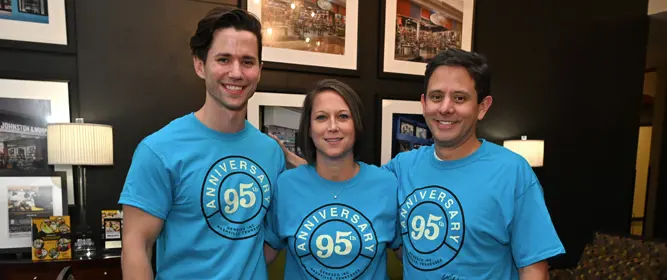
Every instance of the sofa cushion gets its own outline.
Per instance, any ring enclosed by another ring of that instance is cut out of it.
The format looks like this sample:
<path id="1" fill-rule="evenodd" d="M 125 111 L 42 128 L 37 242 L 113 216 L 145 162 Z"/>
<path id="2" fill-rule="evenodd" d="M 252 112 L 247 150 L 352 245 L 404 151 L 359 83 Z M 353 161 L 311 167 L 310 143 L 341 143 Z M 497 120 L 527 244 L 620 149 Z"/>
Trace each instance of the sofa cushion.
<path id="1" fill-rule="evenodd" d="M 594 242 L 586 246 L 577 267 L 574 270 L 573 275 L 575 279 L 590 279 L 594 278 L 603 279 L 631 279 L 636 276 L 639 279 L 658 279 L 658 273 L 655 259 L 652 259 L 651 248 L 640 240 L 605 234 L 597 233 Z"/>

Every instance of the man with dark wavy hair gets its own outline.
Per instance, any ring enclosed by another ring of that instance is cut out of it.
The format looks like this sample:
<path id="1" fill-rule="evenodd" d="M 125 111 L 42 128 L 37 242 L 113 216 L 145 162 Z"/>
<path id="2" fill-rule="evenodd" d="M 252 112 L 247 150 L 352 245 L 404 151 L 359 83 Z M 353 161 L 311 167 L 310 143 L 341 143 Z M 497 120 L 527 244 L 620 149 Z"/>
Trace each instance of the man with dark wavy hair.
<path id="1" fill-rule="evenodd" d="M 284 154 L 276 142 L 246 121 L 247 103 L 254 93 L 261 76 L 261 24 L 254 15 L 242 10 L 214 9 L 202 19 L 190 41 L 195 73 L 205 82 L 206 94 L 205 103 L 198 111 L 179 117 L 141 141 L 135 151 L 119 202 L 123 206 L 124 218 L 122 266 L 124 279 L 153 279 L 153 272 L 150 264 L 152 248 L 156 244 L 156 279 L 267 279 L 267 270 L 263 252 L 264 238 L 264 218 L 271 201 L 272 184 L 285 166 Z"/>

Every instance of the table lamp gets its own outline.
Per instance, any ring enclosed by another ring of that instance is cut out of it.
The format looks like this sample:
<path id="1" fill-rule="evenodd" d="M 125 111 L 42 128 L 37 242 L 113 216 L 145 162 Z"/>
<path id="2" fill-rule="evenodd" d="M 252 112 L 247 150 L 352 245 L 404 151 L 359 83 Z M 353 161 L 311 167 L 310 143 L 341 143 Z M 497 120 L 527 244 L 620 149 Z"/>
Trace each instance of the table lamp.
<path id="1" fill-rule="evenodd" d="M 528 140 L 526 136 L 521 136 L 521 140 L 508 140 L 504 141 L 503 146 L 518 154 L 522 156 L 527 160 L 531 167 L 539 167 L 543 166 L 544 146 L 544 140 Z"/>
<path id="2" fill-rule="evenodd" d="M 79 197 L 79 224 L 76 228 L 77 239 L 82 240 L 81 242 L 77 241 L 79 246 L 82 242 L 89 248 L 89 256 L 94 254 L 94 244 L 92 240 L 92 233 L 90 228 L 87 223 L 86 214 L 86 170 L 85 166 L 90 166 L 113 165 L 113 142 L 112 127 L 108 125 L 88 123 L 84 123 L 83 118 L 77 118 L 74 123 L 51 123 L 47 125 L 47 136 L 48 164 L 53 165 L 72 165 L 77 167 L 77 178 Z"/>

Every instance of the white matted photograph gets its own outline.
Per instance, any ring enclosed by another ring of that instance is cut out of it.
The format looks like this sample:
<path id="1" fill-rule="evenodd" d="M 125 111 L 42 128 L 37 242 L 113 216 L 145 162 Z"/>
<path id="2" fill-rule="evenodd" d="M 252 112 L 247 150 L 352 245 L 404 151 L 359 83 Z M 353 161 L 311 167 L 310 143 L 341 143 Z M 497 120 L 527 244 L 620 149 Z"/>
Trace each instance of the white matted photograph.
<path id="1" fill-rule="evenodd" d="M 433 144 L 433 139 L 430 131 L 422 115 L 422 104 L 418 101 L 395 100 L 387 99 L 383 99 L 382 104 L 381 121 L 382 125 L 381 130 L 381 165 L 385 164 L 395 157 L 398 153 Z"/>
<path id="2" fill-rule="evenodd" d="M 296 143 L 304 98 L 305 94 L 292 94 L 276 93 L 256 92 L 248 102 L 248 108 L 247 119 L 251 124 L 264 133 L 271 133 L 280 139 L 289 150 L 300 156 L 304 156 L 296 146 Z"/>
<path id="3" fill-rule="evenodd" d="M 470 51 L 472 43 L 474 0 L 386 0 L 385 7 L 383 71 L 389 73 L 424 75 L 426 65 L 437 53 L 450 48 L 456 48 Z"/>
<path id="4" fill-rule="evenodd" d="M 65 0 L 0 0 L 0 40 L 7 40 L 60 45 L 68 45 L 67 32 Z"/>
<path id="5" fill-rule="evenodd" d="M 43 172 L 48 162 L 48 158 L 46 146 L 46 124 L 51 123 L 70 123 L 69 86 L 67 81 L 46 81 L 7 79 L 0 79 L 0 147 L 0 174 L 15 171 L 28 172 Z M 54 165 L 54 170 L 67 172 L 67 200 L 69 204 L 74 205 L 73 172 L 71 165 Z"/>
<path id="6" fill-rule="evenodd" d="M 67 208 L 64 202 L 64 175 L 61 171 L 50 175 L 6 176 L 0 177 L 0 251 L 10 251 L 13 249 L 25 249 L 29 250 L 32 244 L 32 225 L 31 218 L 36 218 L 67 215 Z"/>
<path id="7" fill-rule="evenodd" d="M 246 0 L 248 11 L 256 15 L 262 23 L 263 49 L 263 60 L 283 63 L 353 70 L 357 69 L 358 0 Z"/>

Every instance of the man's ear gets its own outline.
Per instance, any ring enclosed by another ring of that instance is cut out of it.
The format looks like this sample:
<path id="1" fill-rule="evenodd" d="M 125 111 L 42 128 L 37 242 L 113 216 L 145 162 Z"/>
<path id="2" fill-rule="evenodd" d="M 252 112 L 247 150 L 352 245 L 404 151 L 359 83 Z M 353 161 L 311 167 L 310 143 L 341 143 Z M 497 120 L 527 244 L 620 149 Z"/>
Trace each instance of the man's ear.
<path id="1" fill-rule="evenodd" d="M 478 106 L 479 111 L 478 114 L 478 120 L 482 120 L 490 108 L 492 104 L 493 99 L 492 96 L 486 96 Z"/>
<path id="2" fill-rule="evenodd" d="M 258 84 L 261 79 L 262 70 L 263 66 L 263 62 L 260 62 L 259 65 L 259 69 L 258 82 Z"/>
<path id="3" fill-rule="evenodd" d="M 196 56 L 193 56 L 193 63 L 194 69 L 196 73 L 201 79 L 205 79 L 204 62 Z"/>
<path id="4" fill-rule="evenodd" d="M 425 95 L 426 95 L 424 92 L 422 95 L 421 93 L 420 102 L 422 106 L 422 110 L 425 111 L 425 105 L 426 107 L 425 100 Z"/>

